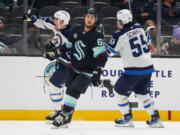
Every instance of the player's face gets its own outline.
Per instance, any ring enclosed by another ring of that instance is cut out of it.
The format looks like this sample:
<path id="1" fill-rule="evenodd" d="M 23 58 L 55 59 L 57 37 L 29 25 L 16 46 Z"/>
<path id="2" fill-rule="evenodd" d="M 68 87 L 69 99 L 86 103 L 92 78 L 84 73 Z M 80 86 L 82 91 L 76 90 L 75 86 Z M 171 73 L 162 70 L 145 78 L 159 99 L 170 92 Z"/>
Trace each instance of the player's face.
<path id="1" fill-rule="evenodd" d="M 58 19 L 59 18 L 54 18 L 54 28 L 57 29 L 59 28 Z"/>
<path id="2" fill-rule="evenodd" d="M 58 18 L 54 18 L 54 28 L 57 29 L 63 29 L 61 28 L 64 21 L 62 20 L 61 19 L 60 23 Z"/>
<path id="3" fill-rule="evenodd" d="M 96 20 L 95 15 L 91 14 L 87 14 L 85 17 L 85 26 L 89 28 L 93 27 L 95 23 Z"/>
<path id="4" fill-rule="evenodd" d="M 121 24 L 117 19 L 116 26 L 117 24 L 117 29 L 120 30 L 123 28 L 123 24 L 122 26 Z"/>

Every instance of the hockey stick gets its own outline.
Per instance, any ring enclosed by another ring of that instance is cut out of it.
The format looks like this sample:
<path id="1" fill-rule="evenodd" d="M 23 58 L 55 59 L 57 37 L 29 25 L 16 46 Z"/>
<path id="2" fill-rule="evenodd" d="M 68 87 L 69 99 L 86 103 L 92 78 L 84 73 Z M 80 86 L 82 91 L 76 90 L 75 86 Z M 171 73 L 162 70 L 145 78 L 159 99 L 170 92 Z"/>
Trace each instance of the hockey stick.
<path id="1" fill-rule="evenodd" d="M 82 75 L 89 79 L 90 80 L 92 80 L 92 78 L 85 73 L 79 70 L 74 68 L 74 67 L 71 66 L 70 62 L 69 62 L 64 59 L 60 57 L 56 58 L 56 60 L 67 67 L 71 69 L 77 73 Z M 101 82 L 100 85 L 97 87 L 103 87 L 107 88 L 111 96 L 113 94 L 113 90 L 114 86 L 112 85 L 110 80 L 108 79 L 104 79 L 99 81 Z M 35 46 L 36 48 L 40 50 L 43 54 L 45 54 L 49 51 L 47 49 L 46 51 L 38 46 Z M 42 56 L 45 58 L 46 58 L 44 55 Z"/>
<path id="2" fill-rule="evenodd" d="M 36 0 L 32 0 L 32 2 L 29 9 L 28 8 L 27 14 L 31 14 L 31 12 L 33 8 L 35 1 Z"/>
<path id="3" fill-rule="evenodd" d="M 32 2 L 29 9 L 28 10 L 26 16 L 27 14 L 27 16 L 31 14 L 35 1 L 36 0 L 32 0 Z M 28 19 L 23 21 L 30 22 L 31 20 L 31 19 L 27 17 L 27 18 Z"/>
<path id="4" fill-rule="evenodd" d="M 64 59 L 60 57 L 59 58 L 58 56 L 57 61 L 69 68 L 76 72 L 76 73 L 80 74 L 84 76 L 90 80 L 92 80 L 92 78 L 90 77 L 85 73 L 79 70 L 72 67 L 71 64 Z M 100 80 L 100 85 L 97 87 L 106 87 L 108 90 L 111 96 L 113 94 L 113 90 L 114 86 L 112 85 L 110 80 L 108 79 L 102 79 L 104 80 Z"/>
<path id="5" fill-rule="evenodd" d="M 118 52 L 116 51 L 110 46 L 106 43 L 104 41 L 104 43 L 108 50 L 114 54 L 118 54 Z M 102 24 L 100 24 L 97 26 L 98 30 L 100 30 L 103 35 L 105 35 L 104 28 Z M 109 57 L 111 57 L 110 55 Z M 109 55 L 109 54 L 108 53 L 108 55 Z"/>

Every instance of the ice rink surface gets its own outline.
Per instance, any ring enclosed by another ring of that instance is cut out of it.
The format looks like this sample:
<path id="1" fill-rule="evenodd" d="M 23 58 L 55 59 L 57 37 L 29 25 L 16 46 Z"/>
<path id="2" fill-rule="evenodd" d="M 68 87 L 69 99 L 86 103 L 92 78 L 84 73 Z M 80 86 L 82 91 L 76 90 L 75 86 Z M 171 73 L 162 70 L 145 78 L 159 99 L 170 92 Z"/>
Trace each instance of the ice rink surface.
<path id="1" fill-rule="evenodd" d="M 144 123 L 146 122 L 134 122 L 135 126 L 134 128 L 129 128 L 115 127 L 113 122 L 85 121 L 72 121 L 71 126 L 70 124 L 68 128 L 51 129 L 51 125 L 46 124 L 44 121 L 0 121 L 0 135 L 180 135 L 180 122 L 164 122 L 164 124 L 165 128 L 150 128 Z"/>

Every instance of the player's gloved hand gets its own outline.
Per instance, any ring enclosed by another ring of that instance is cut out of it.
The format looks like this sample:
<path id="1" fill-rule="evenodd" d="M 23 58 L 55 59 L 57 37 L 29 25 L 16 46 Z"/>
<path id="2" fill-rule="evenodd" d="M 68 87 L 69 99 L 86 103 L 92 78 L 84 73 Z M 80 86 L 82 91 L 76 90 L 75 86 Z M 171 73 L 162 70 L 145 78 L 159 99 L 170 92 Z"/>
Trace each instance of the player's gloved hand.
<path id="1" fill-rule="evenodd" d="M 35 22 L 37 20 L 37 16 L 30 14 L 27 13 L 23 15 L 23 20 L 26 21 L 31 22 Z"/>
<path id="2" fill-rule="evenodd" d="M 110 80 L 108 79 L 104 79 L 102 82 L 102 87 L 103 87 L 107 88 L 110 94 L 113 94 L 113 90 L 114 86 L 112 85 Z"/>
<path id="3" fill-rule="evenodd" d="M 93 72 L 92 83 L 94 86 L 99 87 L 101 84 L 100 75 L 101 77 L 102 69 L 99 67 L 97 67 Z"/>
<path id="4" fill-rule="evenodd" d="M 46 45 L 45 50 L 46 48 L 46 53 L 44 53 L 43 57 L 44 57 L 50 60 L 51 61 L 59 57 L 60 53 L 61 53 L 59 48 L 56 47 L 50 42 Z"/>
<path id="5" fill-rule="evenodd" d="M 50 61 L 54 60 L 59 57 L 60 51 L 58 48 L 55 48 L 54 50 L 46 52 L 43 56 L 44 57 L 50 60 Z"/>

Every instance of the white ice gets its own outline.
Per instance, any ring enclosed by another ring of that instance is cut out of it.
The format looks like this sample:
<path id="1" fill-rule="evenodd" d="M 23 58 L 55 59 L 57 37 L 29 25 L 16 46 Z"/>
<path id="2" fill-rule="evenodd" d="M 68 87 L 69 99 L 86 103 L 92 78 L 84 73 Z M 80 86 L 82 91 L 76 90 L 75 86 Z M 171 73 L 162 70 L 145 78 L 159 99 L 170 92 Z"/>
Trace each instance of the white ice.
<path id="1" fill-rule="evenodd" d="M 45 121 L 0 121 L 0 135 L 180 135 L 180 122 L 164 122 L 164 124 L 165 128 L 150 128 L 146 126 L 145 122 L 133 122 L 135 123 L 135 127 L 133 128 L 129 128 L 115 127 L 113 122 L 109 122 L 89 121 L 72 121 L 72 122 L 69 126 L 69 128 L 65 129 L 59 128 L 61 129 L 51 129 L 51 125 L 46 124 Z"/>

